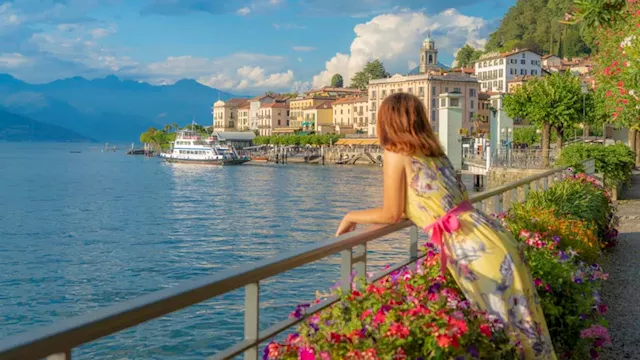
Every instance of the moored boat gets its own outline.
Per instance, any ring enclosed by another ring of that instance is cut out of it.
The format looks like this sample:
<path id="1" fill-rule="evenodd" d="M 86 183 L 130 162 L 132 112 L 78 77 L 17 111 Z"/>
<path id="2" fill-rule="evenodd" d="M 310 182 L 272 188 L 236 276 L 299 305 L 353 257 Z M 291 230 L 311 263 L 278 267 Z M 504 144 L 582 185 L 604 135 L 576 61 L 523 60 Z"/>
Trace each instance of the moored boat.
<path id="1" fill-rule="evenodd" d="M 197 132 L 190 130 L 179 130 L 169 152 L 160 154 L 161 158 L 170 163 L 183 163 L 209 165 L 239 165 L 252 160 L 247 157 L 240 157 L 232 146 L 218 143 L 217 139 L 213 135 L 207 138 L 203 138 Z"/>

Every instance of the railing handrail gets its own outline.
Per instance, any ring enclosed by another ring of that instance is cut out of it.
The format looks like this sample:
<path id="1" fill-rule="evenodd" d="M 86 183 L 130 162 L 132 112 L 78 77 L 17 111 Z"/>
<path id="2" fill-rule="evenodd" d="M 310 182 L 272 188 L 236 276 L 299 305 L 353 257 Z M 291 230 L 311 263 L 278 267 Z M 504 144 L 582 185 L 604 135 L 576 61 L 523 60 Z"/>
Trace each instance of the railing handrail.
<path id="1" fill-rule="evenodd" d="M 370 241 L 413 226 L 411 220 L 404 220 L 396 224 L 371 226 L 342 236 L 303 246 L 280 255 L 259 261 L 249 268 L 242 266 L 221 271 L 211 275 L 189 281 L 174 287 L 153 292 L 149 294 L 68 319 L 34 330 L 6 338 L 0 344 L 0 359 L 40 359 L 58 353 L 67 354 L 68 359 L 72 348 L 187 307 L 240 288 L 248 286 L 303 265 L 322 259 L 340 252 L 349 251 L 349 266 L 359 258 L 350 259 L 351 249 L 364 245 Z M 564 171 L 566 167 L 549 170 L 471 197 L 470 201 L 475 204 L 494 197 L 499 197 L 499 206 L 502 207 L 502 195 L 509 191 L 534 183 L 541 185 L 538 181 L 543 180 L 545 189 L 549 177 Z M 245 340 L 224 351 L 226 355 L 233 356 L 257 345 L 262 341 L 275 335 L 300 321 L 299 319 L 289 319 L 273 326 L 269 330 L 255 335 L 253 341 Z M 412 249 L 409 261 L 396 265 L 392 269 L 404 266 L 417 260 L 417 231 L 412 237 Z M 327 302 L 316 306 L 314 312 L 329 305 L 337 300 L 333 298 Z M 351 272 L 349 267 L 348 277 Z M 344 280 L 344 269 L 342 275 Z"/>

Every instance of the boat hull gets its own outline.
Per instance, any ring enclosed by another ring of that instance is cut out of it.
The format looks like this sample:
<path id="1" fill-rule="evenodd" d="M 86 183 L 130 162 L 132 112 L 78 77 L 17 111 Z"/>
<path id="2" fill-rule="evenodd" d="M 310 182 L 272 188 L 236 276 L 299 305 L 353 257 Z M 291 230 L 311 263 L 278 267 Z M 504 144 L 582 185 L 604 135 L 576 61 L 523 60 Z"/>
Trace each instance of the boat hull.
<path id="1" fill-rule="evenodd" d="M 196 164 L 201 165 L 229 166 L 232 165 L 241 165 L 251 160 L 249 159 L 224 159 L 206 160 L 184 159 L 167 158 L 163 158 L 165 162 L 172 163 Z"/>

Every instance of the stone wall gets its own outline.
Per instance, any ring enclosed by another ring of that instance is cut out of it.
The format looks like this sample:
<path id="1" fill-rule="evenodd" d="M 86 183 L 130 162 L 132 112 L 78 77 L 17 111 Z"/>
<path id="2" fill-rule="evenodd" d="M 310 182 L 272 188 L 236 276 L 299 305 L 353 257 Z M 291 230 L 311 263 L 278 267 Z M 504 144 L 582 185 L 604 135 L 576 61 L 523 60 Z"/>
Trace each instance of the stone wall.
<path id="1" fill-rule="evenodd" d="M 487 178 L 486 185 L 487 189 L 491 189 L 513 182 L 517 181 L 530 176 L 536 175 L 543 172 L 550 170 L 548 169 L 535 169 L 513 168 L 490 168 L 487 174 Z"/>

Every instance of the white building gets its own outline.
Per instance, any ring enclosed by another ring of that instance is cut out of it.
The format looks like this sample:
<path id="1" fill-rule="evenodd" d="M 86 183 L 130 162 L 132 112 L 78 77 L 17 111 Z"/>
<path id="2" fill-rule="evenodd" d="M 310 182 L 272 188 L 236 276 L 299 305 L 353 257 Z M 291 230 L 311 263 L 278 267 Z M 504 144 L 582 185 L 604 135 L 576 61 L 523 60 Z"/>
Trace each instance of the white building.
<path id="1" fill-rule="evenodd" d="M 257 130 L 260 122 L 259 121 L 260 110 L 263 105 L 272 103 L 276 101 L 275 97 L 268 95 L 263 95 L 255 97 L 249 100 L 250 105 L 249 112 L 249 130 Z"/>
<path id="2" fill-rule="evenodd" d="M 475 72 L 481 87 L 481 91 L 485 92 L 489 91 L 504 92 L 508 91 L 508 82 L 518 76 L 524 76 L 528 75 L 535 76 L 542 76 L 541 55 L 527 49 L 517 50 L 511 52 L 499 54 L 495 53 L 486 55 L 480 58 L 475 64 Z"/>

